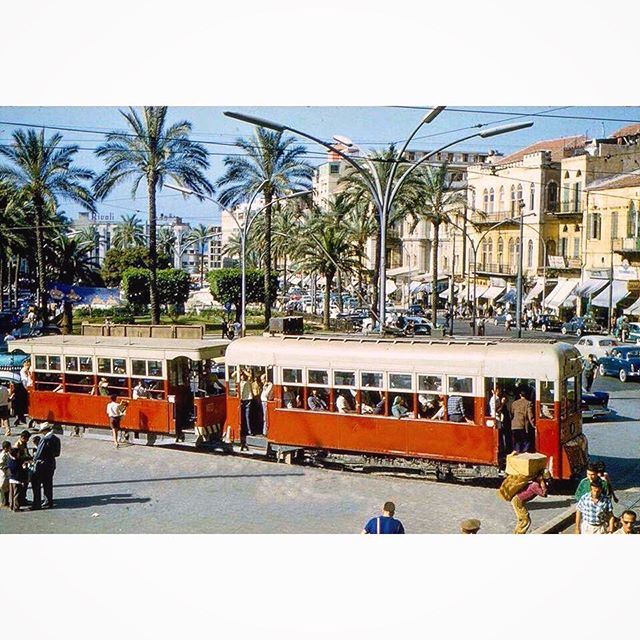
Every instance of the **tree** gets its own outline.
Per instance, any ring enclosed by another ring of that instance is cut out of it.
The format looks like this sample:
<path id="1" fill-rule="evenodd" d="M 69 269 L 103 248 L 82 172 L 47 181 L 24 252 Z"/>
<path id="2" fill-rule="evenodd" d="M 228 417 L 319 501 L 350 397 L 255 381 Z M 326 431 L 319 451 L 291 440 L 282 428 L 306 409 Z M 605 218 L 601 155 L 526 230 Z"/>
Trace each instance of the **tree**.
<path id="1" fill-rule="evenodd" d="M 128 302 L 138 308 L 144 307 L 149 304 L 150 298 L 150 289 L 149 285 L 150 277 L 150 272 L 148 268 L 129 267 L 122 271 L 122 289 Z M 152 320 L 153 324 L 159 324 L 159 319 L 156 323 Z"/>
<path id="2" fill-rule="evenodd" d="M 312 273 L 321 273 L 325 279 L 323 323 L 325 329 L 330 329 L 330 312 L 331 290 L 334 279 L 339 272 L 350 274 L 357 268 L 358 250 L 353 243 L 348 225 L 345 220 L 345 210 L 335 202 L 329 202 L 326 208 L 314 207 L 306 218 L 302 231 L 296 246 L 296 257 L 299 261 L 302 268 Z"/>
<path id="3" fill-rule="evenodd" d="M 439 234 L 441 224 L 450 221 L 449 215 L 466 202 L 466 196 L 462 190 L 452 190 L 447 164 L 444 163 L 438 166 L 433 166 L 423 169 L 419 168 L 414 172 L 416 180 L 412 182 L 414 204 L 409 215 L 412 219 L 412 232 L 421 220 L 431 223 L 433 230 L 432 253 L 432 271 L 431 275 L 432 287 L 431 293 L 432 299 L 432 322 L 436 325 L 437 315 L 438 289 L 437 291 L 438 273 Z"/>
<path id="4" fill-rule="evenodd" d="M 175 232 L 171 227 L 163 226 L 158 229 L 157 236 L 157 242 L 159 261 L 161 256 L 171 264 L 175 264 L 173 258 L 177 241 L 177 237 Z"/>
<path id="5" fill-rule="evenodd" d="M 227 172 L 216 182 L 219 189 L 218 199 L 224 206 L 233 207 L 247 202 L 259 188 L 263 197 L 265 209 L 264 214 L 265 243 L 264 260 L 264 286 L 265 322 L 268 327 L 273 298 L 271 286 L 272 260 L 272 200 L 294 191 L 310 189 L 313 167 L 301 159 L 307 149 L 302 145 L 296 145 L 294 137 L 285 137 L 282 132 L 276 132 L 257 127 L 252 137 L 237 139 L 236 144 L 244 155 L 226 156 L 224 162 Z"/>
<path id="6" fill-rule="evenodd" d="M 158 290 L 158 296 L 159 304 L 164 305 L 168 312 L 171 307 L 178 308 L 182 307 L 189 297 L 190 287 L 190 278 L 188 273 L 182 269 L 169 268 L 157 270 Z M 122 286 L 128 302 L 138 307 L 149 305 L 150 290 L 149 286 L 150 270 L 146 268 L 127 268 L 122 275 Z"/>
<path id="7" fill-rule="evenodd" d="M 112 248 L 107 251 L 102 266 L 102 276 L 107 286 L 114 287 L 120 285 L 123 272 L 128 268 L 147 268 L 149 264 L 149 250 L 145 247 L 136 247 L 129 249 L 123 250 Z"/>
<path id="8" fill-rule="evenodd" d="M 123 215 L 119 224 L 115 227 L 112 238 L 112 246 L 122 250 L 146 245 L 145 244 L 145 235 L 143 226 L 136 214 Z"/>
<path id="9" fill-rule="evenodd" d="M 241 269 L 226 268 L 213 270 L 209 272 L 207 276 L 211 293 L 214 299 L 223 304 L 234 304 L 236 312 L 236 320 L 241 321 Z M 251 269 L 245 271 L 246 283 L 246 302 L 264 303 L 264 275 L 261 270 Z M 277 278 L 272 275 L 270 296 L 274 297 L 277 290 Z"/>
<path id="10" fill-rule="evenodd" d="M 134 197 L 142 179 L 146 181 L 148 202 L 150 291 L 152 323 L 159 323 L 159 306 L 157 284 L 156 199 L 158 190 L 162 189 L 165 179 L 170 177 L 181 186 L 187 188 L 199 197 L 213 194 L 213 188 L 203 172 L 209 167 L 207 152 L 204 146 L 189 139 L 192 128 L 191 123 L 182 121 L 170 125 L 166 124 L 167 107 L 144 107 L 142 116 L 131 107 L 128 112 L 120 111 L 130 129 L 128 133 L 114 132 L 106 134 L 107 141 L 96 150 L 97 156 L 105 161 L 106 169 L 94 182 L 96 198 L 105 198 L 119 183 L 133 179 L 132 193 Z"/>
<path id="11" fill-rule="evenodd" d="M 0 182 L 0 312 L 3 308 L 5 283 L 6 280 L 8 293 L 10 294 L 11 282 L 11 267 L 12 257 L 16 258 L 16 274 L 18 269 L 19 257 L 25 253 L 28 245 L 26 238 L 27 223 L 25 208 L 26 204 L 24 196 L 8 182 Z"/>
<path id="12" fill-rule="evenodd" d="M 204 287 L 204 256 L 206 247 L 212 232 L 212 227 L 209 227 L 203 224 L 200 224 L 192 229 L 185 239 L 185 244 L 196 245 L 198 249 L 199 259 L 200 287 Z"/>
<path id="13" fill-rule="evenodd" d="M 47 209 L 57 212 L 59 199 L 66 199 L 81 204 L 91 212 L 95 211 L 94 201 L 90 191 L 82 184 L 92 179 L 94 175 L 92 171 L 73 165 L 74 157 L 78 150 L 76 145 L 61 146 L 62 136 L 56 133 L 46 140 L 44 130 L 38 132 L 33 129 L 15 131 L 12 136 L 12 144 L 0 146 L 0 157 L 4 156 L 10 164 L 0 164 L 0 180 L 4 179 L 23 192 L 30 205 L 28 212 L 32 213 L 35 224 L 35 247 L 37 274 L 37 287 L 41 308 L 44 315 L 47 305 L 46 280 L 47 266 L 44 259 L 44 232 L 43 225 Z"/>

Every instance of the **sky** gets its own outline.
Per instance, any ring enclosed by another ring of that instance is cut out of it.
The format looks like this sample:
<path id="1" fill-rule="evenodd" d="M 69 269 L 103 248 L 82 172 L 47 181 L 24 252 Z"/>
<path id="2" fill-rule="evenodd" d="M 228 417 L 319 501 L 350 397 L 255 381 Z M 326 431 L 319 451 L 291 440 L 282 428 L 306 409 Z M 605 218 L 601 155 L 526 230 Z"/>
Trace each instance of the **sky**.
<path id="1" fill-rule="evenodd" d="M 238 111 L 284 123 L 328 141 L 336 134 L 345 135 L 364 150 L 383 148 L 391 142 L 403 143 L 429 106 L 404 106 L 356 107 L 269 107 L 265 106 L 193 107 L 172 106 L 169 110 L 169 122 L 188 119 L 193 125 L 192 139 L 203 142 L 211 154 L 208 177 L 213 183 L 224 171 L 224 156 L 238 152 L 233 143 L 237 138 L 252 135 L 252 126 L 224 117 L 223 110 Z M 471 133 L 478 125 L 509 121 L 534 120 L 534 126 L 525 130 L 485 140 L 478 138 L 452 148 L 483 151 L 494 149 L 506 155 L 539 140 L 584 134 L 593 137 L 609 134 L 631 122 L 640 122 L 640 107 L 508 106 L 455 106 L 447 109 L 432 123 L 423 127 L 411 145 L 411 149 L 429 149 L 446 144 Z M 12 132 L 21 127 L 46 127 L 49 135 L 61 127 L 85 129 L 89 132 L 59 130 L 65 142 L 80 146 L 77 163 L 96 172 L 102 171 L 102 163 L 92 152 L 104 139 L 102 133 L 113 130 L 125 130 L 125 122 L 117 107 L 25 107 L 0 107 L 0 144 L 10 144 Z M 218 224 L 220 217 L 218 207 L 210 202 L 201 203 L 165 188 L 158 196 L 158 214 L 177 215 L 192 224 Z M 139 189 L 136 199 L 131 199 L 130 186 L 125 184 L 112 192 L 105 200 L 98 203 L 98 213 L 112 213 L 117 217 L 138 212 L 141 218 L 146 217 L 146 194 L 143 186 Z M 316 166 L 327 158 L 323 149 L 317 145 L 305 142 L 308 149 L 307 160 Z M 65 201 L 61 208 L 73 218 L 81 207 Z"/>

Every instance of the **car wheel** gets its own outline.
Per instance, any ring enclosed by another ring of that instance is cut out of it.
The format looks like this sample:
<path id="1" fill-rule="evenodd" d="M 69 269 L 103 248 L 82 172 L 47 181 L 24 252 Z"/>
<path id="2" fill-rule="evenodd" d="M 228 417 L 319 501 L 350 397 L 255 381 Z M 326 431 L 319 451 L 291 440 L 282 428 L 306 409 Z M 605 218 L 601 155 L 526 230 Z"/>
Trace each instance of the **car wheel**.
<path id="1" fill-rule="evenodd" d="M 579 328 L 576 331 L 576 333 L 577 337 L 581 337 L 583 333 L 583 330 Z"/>
<path id="2" fill-rule="evenodd" d="M 625 383 L 627 380 L 627 374 L 626 370 L 622 369 L 620 369 L 619 374 L 619 378 L 622 383 Z"/>
<path id="3" fill-rule="evenodd" d="M 606 375 L 605 368 L 603 364 L 600 364 L 598 369 L 599 373 L 600 376 L 604 376 Z"/>
<path id="4" fill-rule="evenodd" d="M 566 335 L 567 333 L 567 329 L 566 327 L 562 327 L 561 331 L 562 335 Z"/>
<path id="5" fill-rule="evenodd" d="M 547 330 L 548 329 L 546 324 L 542 324 L 541 326 L 541 330 L 542 332 L 546 332 Z"/>

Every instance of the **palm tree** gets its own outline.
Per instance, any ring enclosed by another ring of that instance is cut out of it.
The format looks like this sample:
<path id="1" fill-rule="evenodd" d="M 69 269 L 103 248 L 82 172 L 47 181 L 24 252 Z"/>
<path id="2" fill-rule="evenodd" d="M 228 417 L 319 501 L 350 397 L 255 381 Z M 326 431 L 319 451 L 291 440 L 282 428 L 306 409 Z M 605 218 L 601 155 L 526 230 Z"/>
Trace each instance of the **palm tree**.
<path id="1" fill-rule="evenodd" d="M 164 255 L 170 264 L 174 264 L 173 258 L 175 251 L 177 240 L 176 232 L 171 227 L 165 226 L 161 226 L 157 232 L 157 243 L 158 255 Z"/>
<path id="2" fill-rule="evenodd" d="M 263 260 L 263 252 L 259 245 L 259 241 L 256 237 L 254 226 L 249 233 L 246 244 L 248 248 L 245 251 L 245 257 L 246 269 L 258 269 Z M 237 231 L 230 235 L 222 251 L 223 254 L 232 258 L 236 257 L 240 260 L 242 248 L 240 233 Z"/>
<path id="3" fill-rule="evenodd" d="M 282 257 L 283 267 L 283 293 L 287 293 L 288 288 L 287 283 L 287 276 L 288 262 L 293 253 L 292 248 L 292 238 L 296 237 L 300 231 L 301 224 L 303 217 L 303 208 L 307 205 L 300 200 L 292 200 L 285 203 L 278 203 L 275 215 L 273 221 L 273 233 L 272 248 L 275 260 L 276 270 L 278 263 L 278 259 Z"/>
<path id="4" fill-rule="evenodd" d="M 120 250 L 123 250 L 145 245 L 145 236 L 144 227 L 136 213 L 129 215 L 123 215 L 120 222 L 115 227 L 112 238 L 112 246 Z"/>
<path id="5" fill-rule="evenodd" d="M 95 257 L 91 255 L 92 244 L 79 238 L 80 233 L 74 237 L 62 235 L 57 236 L 51 246 L 53 257 L 52 263 L 53 267 L 52 273 L 58 282 L 71 285 L 86 285 L 90 286 L 103 284 L 98 263 Z M 71 302 L 65 299 L 63 305 L 63 320 L 62 327 L 63 333 L 71 333 L 73 317 Z"/>
<path id="6" fill-rule="evenodd" d="M 196 245 L 198 249 L 199 257 L 200 287 L 201 289 L 204 285 L 204 256 L 206 247 L 209 239 L 212 233 L 212 228 L 202 224 L 200 224 L 191 230 L 185 239 L 187 243 Z"/>
<path id="7" fill-rule="evenodd" d="M 422 219 L 431 224 L 433 229 L 432 252 L 432 271 L 431 275 L 432 287 L 431 293 L 432 321 L 435 327 L 437 315 L 438 289 L 437 291 L 438 272 L 439 234 L 441 224 L 450 222 L 450 215 L 456 212 L 459 206 L 464 205 L 466 198 L 463 191 L 451 189 L 451 178 L 448 174 L 448 164 L 444 163 L 438 166 L 433 166 L 422 169 L 417 169 L 415 173 L 417 182 L 413 184 L 415 204 L 409 215 L 412 220 L 411 233 Z"/>
<path id="8" fill-rule="evenodd" d="M 92 179 L 94 175 L 92 171 L 73 165 L 73 159 L 79 148 L 75 145 L 61 146 L 62 136 L 56 133 L 46 140 L 44 131 L 28 130 L 14 131 L 12 144 L 0 146 L 0 155 L 5 157 L 10 164 L 0 164 L 0 178 L 8 181 L 17 189 L 21 190 L 30 204 L 35 222 L 35 239 L 37 278 L 37 288 L 41 307 L 44 314 L 47 305 L 46 276 L 47 266 L 44 259 L 44 234 L 43 225 L 47 208 L 57 213 L 59 199 L 66 199 L 81 204 L 91 212 L 95 211 L 94 201 L 90 191 L 82 184 Z"/>
<path id="9" fill-rule="evenodd" d="M 105 161 L 107 169 L 94 181 L 95 197 L 104 198 L 121 182 L 133 179 L 132 198 L 142 180 L 146 181 L 148 201 L 150 283 L 150 300 L 152 323 L 157 324 L 160 319 L 157 285 L 156 199 L 158 190 L 162 189 L 165 179 L 169 177 L 198 196 L 213 194 L 213 188 L 203 172 L 210 167 L 205 146 L 188 139 L 193 126 L 187 120 L 168 125 L 166 121 L 167 107 L 144 107 L 142 116 L 132 108 L 120 112 L 127 122 L 129 133 L 113 132 L 106 134 L 107 142 L 96 149 L 97 156 Z"/>
<path id="10" fill-rule="evenodd" d="M 352 241 L 348 226 L 345 220 L 345 210 L 331 201 L 325 209 L 314 205 L 311 211 L 305 220 L 296 246 L 295 255 L 301 267 L 311 273 L 321 273 L 325 279 L 323 319 L 323 325 L 326 330 L 330 329 L 330 310 L 331 290 L 334 279 L 339 272 L 350 274 L 357 268 L 358 251 Z"/>
<path id="11" fill-rule="evenodd" d="M 270 284 L 272 265 L 272 200 L 293 191 L 305 190 L 310 187 L 313 168 L 301 158 L 307 149 L 302 145 L 296 145 L 293 137 L 285 137 L 282 132 L 276 132 L 258 127 L 252 137 L 238 139 L 235 144 L 245 153 L 241 156 L 228 156 L 223 160 L 227 171 L 217 182 L 219 189 L 218 200 L 226 207 L 232 207 L 248 201 L 258 188 L 262 194 L 265 206 L 264 217 L 265 240 L 264 263 L 264 279 L 265 323 L 269 323 L 272 305 Z"/>

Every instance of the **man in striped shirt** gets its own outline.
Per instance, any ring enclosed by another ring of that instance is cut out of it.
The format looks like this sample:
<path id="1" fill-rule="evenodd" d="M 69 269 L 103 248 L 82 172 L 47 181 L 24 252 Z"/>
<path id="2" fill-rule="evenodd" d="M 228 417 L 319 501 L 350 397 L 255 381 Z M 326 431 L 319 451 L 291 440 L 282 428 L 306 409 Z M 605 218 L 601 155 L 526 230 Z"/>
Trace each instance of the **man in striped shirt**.
<path id="1" fill-rule="evenodd" d="M 462 396 L 453 394 L 449 396 L 447 400 L 447 420 L 455 422 L 466 422 L 468 419 L 465 414 L 465 410 Z M 454 392 L 459 392 L 459 385 L 455 382 L 453 388 Z"/>
<path id="2" fill-rule="evenodd" d="M 613 532 L 614 524 L 614 519 L 611 499 L 603 494 L 601 479 L 597 478 L 591 482 L 590 489 L 590 493 L 583 495 L 578 502 L 576 509 L 576 517 L 575 534 L 604 534 Z"/>

